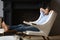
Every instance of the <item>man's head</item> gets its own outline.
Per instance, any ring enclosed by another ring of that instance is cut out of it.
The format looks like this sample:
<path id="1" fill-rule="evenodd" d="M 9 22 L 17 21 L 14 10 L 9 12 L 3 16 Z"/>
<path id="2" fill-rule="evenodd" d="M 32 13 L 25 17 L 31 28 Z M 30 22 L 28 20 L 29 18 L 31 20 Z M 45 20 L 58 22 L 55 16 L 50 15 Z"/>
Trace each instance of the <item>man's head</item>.
<path id="1" fill-rule="evenodd" d="M 44 12 L 45 15 L 48 15 L 49 13 L 49 9 L 47 7 L 46 9 L 40 8 L 40 11 Z"/>

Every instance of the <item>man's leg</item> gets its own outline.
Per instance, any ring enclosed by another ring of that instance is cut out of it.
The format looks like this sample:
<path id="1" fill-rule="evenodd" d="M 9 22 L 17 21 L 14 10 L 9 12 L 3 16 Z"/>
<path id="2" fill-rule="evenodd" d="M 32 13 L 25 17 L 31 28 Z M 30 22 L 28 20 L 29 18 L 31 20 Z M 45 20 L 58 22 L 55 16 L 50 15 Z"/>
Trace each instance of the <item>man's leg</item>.
<path id="1" fill-rule="evenodd" d="M 9 26 L 9 30 L 11 30 L 24 26 L 23 24 L 21 24 L 17 25 Z"/>
<path id="2" fill-rule="evenodd" d="M 20 27 L 12 30 L 15 30 L 19 32 L 30 31 L 41 31 L 37 28 L 32 26 L 22 26 Z"/>
<path id="3" fill-rule="evenodd" d="M 41 31 L 39 29 L 32 26 L 25 25 L 21 24 L 16 26 L 12 26 L 8 27 L 3 21 L 2 26 L 3 29 L 4 27 L 5 32 L 9 30 L 8 29 L 16 30 L 17 31 L 22 32 L 27 30 L 32 31 Z"/>

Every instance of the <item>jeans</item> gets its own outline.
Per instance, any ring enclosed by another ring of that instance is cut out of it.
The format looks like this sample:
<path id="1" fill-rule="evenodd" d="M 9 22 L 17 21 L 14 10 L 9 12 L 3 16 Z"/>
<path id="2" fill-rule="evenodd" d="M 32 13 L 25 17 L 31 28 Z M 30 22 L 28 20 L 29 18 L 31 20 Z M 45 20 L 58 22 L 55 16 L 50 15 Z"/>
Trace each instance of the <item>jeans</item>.
<path id="1" fill-rule="evenodd" d="M 18 25 L 10 26 L 9 29 L 11 30 L 15 30 L 19 32 L 28 31 L 26 30 L 31 31 L 41 31 L 37 28 L 29 25 L 20 24 Z"/>

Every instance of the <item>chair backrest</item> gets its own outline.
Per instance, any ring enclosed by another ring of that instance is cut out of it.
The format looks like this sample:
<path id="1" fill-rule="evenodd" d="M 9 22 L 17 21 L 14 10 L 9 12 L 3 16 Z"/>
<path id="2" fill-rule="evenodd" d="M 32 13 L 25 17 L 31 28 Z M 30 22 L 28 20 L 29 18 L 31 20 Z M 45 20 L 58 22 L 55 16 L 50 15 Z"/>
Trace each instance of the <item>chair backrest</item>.
<path id="1" fill-rule="evenodd" d="M 48 13 L 50 14 L 48 20 L 47 18 L 46 22 L 43 23 L 40 29 L 47 35 L 45 36 L 48 36 L 53 24 L 55 20 L 56 16 L 57 15 L 55 11 L 52 10 Z"/>

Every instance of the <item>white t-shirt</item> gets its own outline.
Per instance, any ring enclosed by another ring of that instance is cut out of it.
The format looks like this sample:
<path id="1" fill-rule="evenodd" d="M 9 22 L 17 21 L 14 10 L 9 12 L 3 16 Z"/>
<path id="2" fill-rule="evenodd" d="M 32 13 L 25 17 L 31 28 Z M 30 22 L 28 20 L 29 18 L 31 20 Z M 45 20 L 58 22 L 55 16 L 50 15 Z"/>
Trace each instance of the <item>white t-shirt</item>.
<path id="1" fill-rule="evenodd" d="M 49 17 L 49 13 L 48 15 L 45 15 L 41 10 L 40 13 L 41 13 L 39 17 L 35 23 L 37 24 L 41 24 L 45 22 Z"/>

